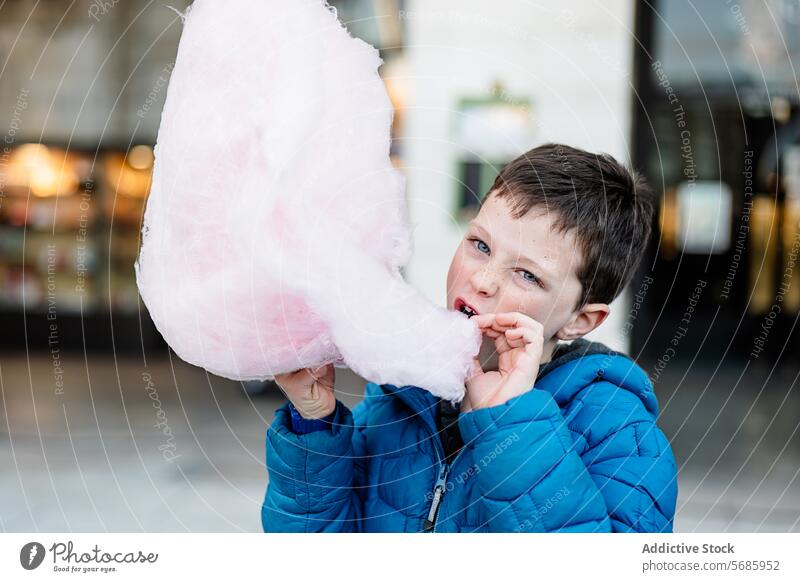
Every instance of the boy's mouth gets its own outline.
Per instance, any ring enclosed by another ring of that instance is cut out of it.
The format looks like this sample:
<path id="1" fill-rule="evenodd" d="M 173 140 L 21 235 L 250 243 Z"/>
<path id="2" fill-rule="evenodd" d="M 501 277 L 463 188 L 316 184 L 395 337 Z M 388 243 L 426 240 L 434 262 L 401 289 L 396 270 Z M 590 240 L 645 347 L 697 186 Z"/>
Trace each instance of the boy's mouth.
<path id="1" fill-rule="evenodd" d="M 479 312 L 459 297 L 455 300 L 454 307 L 457 311 L 464 313 L 469 318 L 479 314 Z"/>

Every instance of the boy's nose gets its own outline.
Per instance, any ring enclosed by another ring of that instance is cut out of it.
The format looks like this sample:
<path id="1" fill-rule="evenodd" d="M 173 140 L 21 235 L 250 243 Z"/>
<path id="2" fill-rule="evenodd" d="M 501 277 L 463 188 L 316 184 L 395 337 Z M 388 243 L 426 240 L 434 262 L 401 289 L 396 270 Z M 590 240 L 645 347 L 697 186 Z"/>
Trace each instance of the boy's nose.
<path id="1" fill-rule="evenodd" d="M 473 274 L 471 279 L 471 283 L 478 294 L 484 296 L 492 296 L 497 292 L 498 286 L 496 274 L 491 269 L 483 269 Z"/>

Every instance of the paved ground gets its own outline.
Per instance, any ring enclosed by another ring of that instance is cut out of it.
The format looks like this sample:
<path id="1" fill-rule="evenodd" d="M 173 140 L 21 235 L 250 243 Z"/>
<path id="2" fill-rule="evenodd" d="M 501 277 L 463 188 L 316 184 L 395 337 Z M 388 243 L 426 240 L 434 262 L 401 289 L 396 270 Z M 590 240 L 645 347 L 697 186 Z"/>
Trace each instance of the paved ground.
<path id="1" fill-rule="evenodd" d="M 282 399 L 279 394 L 250 398 L 239 384 L 214 377 L 177 359 L 148 360 L 146 367 L 140 359 L 74 355 L 61 360 L 62 379 L 48 354 L 33 355 L 0 353 L 0 531 L 260 531 L 260 506 L 265 489 L 264 432 Z M 766 371 L 749 372 L 736 384 L 742 368 L 719 371 L 694 369 L 691 382 L 665 373 L 657 387 L 662 409 L 661 425 L 672 440 L 680 468 L 680 493 L 676 531 L 800 531 L 800 393 L 792 375 L 766 377 Z M 351 405 L 360 399 L 363 381 L 346 371 L 339 371 L 337 385 Z M 63 379 L 63 392 L 56 385 Z"/>

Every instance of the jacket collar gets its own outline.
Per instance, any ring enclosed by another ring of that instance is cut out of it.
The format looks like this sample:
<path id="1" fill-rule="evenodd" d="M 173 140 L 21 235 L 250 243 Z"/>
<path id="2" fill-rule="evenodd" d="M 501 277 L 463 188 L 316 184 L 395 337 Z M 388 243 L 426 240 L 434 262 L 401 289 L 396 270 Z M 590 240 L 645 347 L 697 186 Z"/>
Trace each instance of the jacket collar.
<path id="1" fill-rule="evenodd" d="M 600 343 L 588 341 L 584 339 L 578 339 L 568 344 L 564 343 L 557 345 L 551 360 L 540 367 L 536 382 L 538 386 L 546 375 L 564 365 L 584 356 L 599 354 L 608 355 L 621 355 Z M 371 383 L 380 392 L 398 397 L 417 414 L 424 415 L 431 412 L 435 428 L 435 414 L 439 399 L 426 390 L 412 385 L 398 386 L 390 384 L 379 385 Z M 547 386 L 552 385 L 548 381 Z"/>
<path id="2" fill-rule="evenodd" d="M 419 416 L 422 421 L 429 427 L 434 435 L 438 432 L 436 420 L 437 409 L 439 398 L 435 396 L 426 390 L 415 386 L 409 385 L 399 387 L 391 384 L 384 384 L 379 386 L 380 390 L 385 394 L 392 395 L 398 398 L 410 408 L 414 415 Z"/>
<path id="3" fill-rule="evenodd" d="M 572 400 L 577 393 L 593 382 L 606 381 L 632 393 L 640 399 L 648 412 L 656 418 L 658 411 L 658 405 L 652 384 L 647 375 L 634 361 L 624 354 L 614 351 L 602 344 L 580 339 L 566 345 L 557 352 L 557 356 L 542 368 L 536 383 L 537 388 L 550 392 L 560 407 Z"/>
<path id="4" fill-rule="evenodd" d="M 581 390 L 593 382 L 600 380 L 607 380 L 637 395 L 651 414 L 657 415 L 658 408 L 652 385 L 644 371 L 625 355 L 614 351 L 600 343 L 580 339 L 568 344 L 561 344 L 557 349 L 552 360 L 541 367 L 536 382 L 536 388 L 550 392 L 561 408 Z M 397 397 L 411 409 L 413 415 L 418 415 L 435 435 L 438 431 L 436 419 L 439 399 L 426 390 L 415 386 L 409 385 L 399 387 L 391 384 L 376 385 L 380 392 Z"/>

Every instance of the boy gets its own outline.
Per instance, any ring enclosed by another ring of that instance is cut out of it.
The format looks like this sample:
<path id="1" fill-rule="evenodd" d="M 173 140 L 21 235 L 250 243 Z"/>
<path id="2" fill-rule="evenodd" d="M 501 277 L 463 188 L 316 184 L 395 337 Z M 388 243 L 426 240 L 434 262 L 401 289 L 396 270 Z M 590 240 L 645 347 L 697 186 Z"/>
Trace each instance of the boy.
<path id="1" fill-rule="evenodd" d="M 649 238 L 654 206 L 643 180 L 610 157 L 550 143 L 525 153 L 502 170 L 453 258 L 447 277 L 447 306 L 476 319 L 485 341 L 467 383 L 465 400 L 455 406 L 417 387 L 368 384 L 364 401 L 352 413 L 333 396 L 334 368 L 330 365 L 314 370 L 302 370 L 276 378 L 291 402 L 279 410 L 267 434 L 268 488 L 261 515 L 264 531 L 617 532 L 672 532 L 677 490 L 675 461 L 668 441 L 656 425 L 657 402 L 647 375 L 630 358 L 580 338 L 604 322 L 611 302 L 631 279 Z"/>

